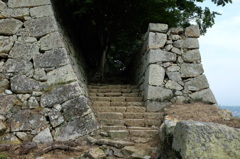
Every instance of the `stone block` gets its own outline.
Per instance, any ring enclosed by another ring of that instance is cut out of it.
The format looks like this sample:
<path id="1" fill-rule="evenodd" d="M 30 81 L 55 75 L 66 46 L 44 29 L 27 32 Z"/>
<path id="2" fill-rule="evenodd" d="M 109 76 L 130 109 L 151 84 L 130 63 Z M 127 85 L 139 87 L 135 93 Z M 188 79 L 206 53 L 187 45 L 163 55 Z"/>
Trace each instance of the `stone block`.
<path id="1" fill-rule="evenodd" d="M 64 47 L 63 39 L 62 38 L 59 33 L 55 32 L 53 33 L 51 33 L 45 36 L 40 39 L 40 49 L 44 51 L 48 50 L 55 49 L 59 48 Z"/>
<path id="2" fill-rule="evenodd" d="M 161 49 L 156 49 L 158 50 L 150 50 L 147 55 L 147 63 L 150 64 L 159 62 L 163 62 L 176 61 L 176 54 L 160 50 Z"/>
<path id="3" fill-rule="evenodd" d="M 21 142 L 15 135 L 8 133 L 0 137 L 0 144 L 5 144 L 16 145 L 20 145 L 21 143 Z"/>
<path id="4" fill-rule="evenodd" d="M 199 38 L 200 36 L 200 31 L 198 25 L 194 25 L 190 26 L 186 28 L 185 29 L 185 36 L 192 38 Z"/>
<path id="5" fill-rule="evenodd" d="M 171 80 L 168 80 L 168 81 L 165 85 L 166 88 L 174 90 L 178 90 L 179 91 L 183 89 L 183 87 L 175 81 Z"/>
<path id="6" fill-rule="evenodd" d="M 192 79 L 189 81 L 185 83 L 185 88 L 186 88 L 191 91 L 197 91 L 202 90 L 210 87 L 209 86 L 207 79 L 205 75 L 201 75 L 197 77 Z"/>
<path id="7" fill-rule="evenodd" d="M 172 104 L 173 103 L 167 102 L 163 102 L 153 101 L 147 100 L 144 104 L 144 105 L 146 108 L 148 112 L 154 112 L 162 110 L 166 107 Z"/>
<path id="8" fill-rule="evenodd" d="M 56 110 L 57 109 L 53 109 L 49 112 L 47 113 L 49 114 L 47 114 L 49 118 L 51 124 L 53 128 L 57 127 L 58 126 L 64 122 L 65 121 L 63 116 L 60 111 Z"/>
<path id="9" fill-rule="evenodd" d="M 195 77 L 200 75 L 204 72 L 203 68 L 201 64 L 182 64 L 181 67 L 180 71 L 181 73 L 181 77 L 185 78 L 188 77 Z"/>
<path id="10" fill-rule="evenodd" d="M 6 125 L 3 123 L 4 122 L 0 120 L 0 136 L 2 136 L 5 132 L 7 129 Z"/>
<path id="11" fill-rule="evenodd" d="M 167 24 L 155 23 L 150 23 L 149 26 L 148 31 L 151 32 L 156 32 L 165 33 L 168 29 L 168 25 Z"/>
<path id="12" fill-rule="evenodd" d="M 216 104 L 217 102 L 211 90 L 209 89 L 206 89 L 190 94 L 190 97 L 194 100 L 205 102 L 211 104 Z"/>
<path id="13" fill-rule="evenodd" d="M 19 101 L 16 96 L 12 95 L 0 95 L 0 114 L 3 115 L 7 115 L 15 104 L 19 102 Z"/>
<path id="14" fill-rule="evenodd" d="M 9 54 L 10 59 L 11 58 L 18 59 L 23 59 L 28 60 L 32 59 L 35 55 L 39 54 L 39 48 L 37 44 L 35 43 L 29 43 L 19 42 L 15 42 L 15 43 Z"/>
<path id="15" fill-rule="evenodd" d="M 1 14 L 0 12 L 0 16 L 4 17 L 13 18 L 24 19 L 25 16 L 29 16 L 29 9 L 27 8 L 18 8 L 14 9 L 8 8 L 6 10 L 5 8 L 2 12 Z"/>
<path id="16" fill-rule="evenodd" d="M 106 158 L 106 155 L 104 151 L 98 147 L 96 146 L 92 147 L 91 147 L 89 151 L 87 156 L 92 159 L 102 159 Z"/>
<path id="17" fill-rule="evenodd" d="M 36 98 L 34 97 L 30 97 L 28 101 L 28 107 L 31 109 L 39 107 L 39 104 Z"/>
<path id="18" fill-rule="evenodd" d="M 11 90 L 15 93 L 32 93 L 34 91 L 40 91 L 42 89 L 42 85 L 41 82 L 39 82 L 27 77 L 24 75 L 17 75 L 10 79 L 11 83 Z"/>
<path id="19" fill-rule="evenodd" d="M 22 27 L 23 23 L 19 20 L 13 19 L 0 19 L 0 34 L 3 35 L 12 35 L 16 34 L 18 30 Z"/>
<path id="20" fill-rule="evenodd" d="M 55 31 L 57 31 L 58 27 L 57 28 L 57 23 L 54 17 L 41 17 L 43 18 L 31 19 L 24 22 L 24 25 L 26 29 L 29 34 L 29 36 L 37 37 L 41 37 Z"/>
<path id="21" fill-rule="evenodd" d="M 44 17 L 48 16 L 52 16 L 54 15 L 52 7 L 49 5 L 45 5 L 43 6 L 35 7 L 30 9 L 30 13 L 31 17 L 36 18 Z"/>
<path id="22" fill-rule="evenodd" d="M 47 51 L 43 54 L 39 54 L 34 57 L 33 59 L 35 68 L 48 68 L 57 67 L 55 68 L 66 65 L 69 63 L 68 56 L 66 50 L 61 48 L 62 49 L 58 49 L 51 51 Z"/>
<path id="23" fill-rule="evenodd" d="M 0 93 L 6 92 L 4 91 L 9 88 L 9 81 L 6 79 L 1 79 L 0 82 Z"/>
<path id="24" fill-rule="evenodd" d="M 6 63 L 3 66 L 3 71 L 8 73 L 21 74 L 26 74 L 30 72 L 30 70 L 34 69 L 33 68 L 33 64 L 29 61 L 27 60 L 17 59 L 8 59 Z"/>
<path id="25" fill-rule="evenodd" d="M 129 135 L 129 131 L 127 130 L 109 130 L 108 132 L 109 136 L 113 139 L 118 139 L 116 138 L 120 139 L 123 139 L 128 137 Z"/>
<path id="26" fill-rule="evenodd" d="M 175 53 L 179 55 L 183 54 L 182 53 L 182 50 L 178 48 L 174 47 L 171 49 L 171 52 Z"/>
<path id="27" fill-rule="evenodd" d="M 179 27 L 177 28 L 170 28 L 169 31 L 170 33 L 175 34 L 180 34 L 184 32 L 184 29 Z"/>
<path id="28" fill-rule="evenodd" d="M 39 81 L 46 81 L 47 80 L 47 76 L 45 70 L 41 68 L 38 68 L 34 69 L 34 76 L 33 74 L 34 79 L 38 80 Z"/>
<path id="29" fill-rule="evenodd" d="M 156 49 L 163 48 L 167 40 L 167 35 L 165 34 L 160 33 L 156 33 L 150 32 L 148 38 L 148 44 L 147 48 L 150 49 Z"/>
<path id="30" fill-rule="evenodd" d="M 173 92 L 169 89 L 167 89 L 162 87 L 158 87 L 150 86 L 151 85 L 147 86 L 146 90 L 145 91 L 144 99 L 146 100 L 150 99 L 152 100 L 165 101 L 170 99 L 171 97 L 172 99 Z"/>
<path id="31" fill-rule="evenodd" d="M 14 8 L 27 7 L 33 7 L 42 5 L 46 5 L 51 4 L 50 1 L 51 0 L 8 0 L 8 5 L 10 8 Z"/>
<path id="32" fill-rule="evenodd" d="M 178 82 L 182 81 L 181 74 L 178 72 L 171 72 L 167 71 L 166 73 L 169 79 L 174 81 Z"/>
<path id="33" fill-rule="evenodd" d="M 194 62 L 200 60 L 201 60 L 201 58 L 200 53 L 198 49 L 194 50 L 190 50 L 186 52 L 185 51 L 182 55 L 182 57 L 185 62 Z"/>
<path id="34" fill-rule="evenodd" d="M 199 47 L 199 42 L 197 38 L 187 38 L 183 40 L 178 40 L 173 43 L 173 46 L 178 48 L 181 49 L 198 49 Z"/>
<path id="35" fill-rule="evenodd" d="M 174 72 L 181 70 L 180 69 L 180 67 L 178 65 L 174 64 L 167 68 L 167 71 Z"/>
<path id="36" fill-rule="evenodd" d="M 0 0 L 0 13 L 6 6 L 6 4 Z"/>
<path id="37" fill-rule="evenodd" d="M 53 142 L 53 139 L 49 128 L 47 128 L 45 129 L 38 134 L 33 138 L 33 142 L 35 142 L 39 144 L 44 144 L 48 143 Z"/>
<path id="38" fill-rule="evenodd" d="M 9 53 L 9 52 L 13 46 L 13 45 L 15 41 L 16 40 L 12 37 L 6 36 L 0 36 L 0 52 L 3 53 Z"/>
<path id="39" fill-rule="evenodd" d="M 156 86 L 161 86 L 163 82 L 165 75 L 165 69 L 159 65 L 155 64 L 152 64 L 148 66 L 145 76 L 145 80 L 148 84 Z"/>

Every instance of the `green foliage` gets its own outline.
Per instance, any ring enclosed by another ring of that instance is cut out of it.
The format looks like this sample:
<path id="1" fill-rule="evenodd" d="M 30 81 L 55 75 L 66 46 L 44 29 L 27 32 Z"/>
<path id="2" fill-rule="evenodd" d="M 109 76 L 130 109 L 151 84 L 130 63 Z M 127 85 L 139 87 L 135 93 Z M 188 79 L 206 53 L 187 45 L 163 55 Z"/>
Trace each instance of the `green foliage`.
<path id="1" fill-rule="evenodd" d="M 9 157 L 5 154 L 0 154 L 0 159 L 7 159 Z"/>

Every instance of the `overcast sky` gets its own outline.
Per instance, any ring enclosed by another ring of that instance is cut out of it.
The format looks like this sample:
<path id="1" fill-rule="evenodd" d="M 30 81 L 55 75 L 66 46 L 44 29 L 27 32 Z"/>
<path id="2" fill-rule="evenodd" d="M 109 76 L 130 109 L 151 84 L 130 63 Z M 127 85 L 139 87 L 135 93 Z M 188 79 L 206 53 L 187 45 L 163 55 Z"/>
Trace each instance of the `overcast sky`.
<path id="1" fill-rule="evenodd" d="M 233 0 L 233 4 L 229 4 L 224 7 L 215 7 L 215 5 L 208 0 L 208 2 L 204 4 L 212 10 L 216 11 L 222 14 L 222 15 L 216 17 L 215 24 L 212 28 L 208 29 L 207 33 L 199 39 L 200 43 L 200 48 L 202 59 L 203 66 L 211 88 L 217 100 L 219 105 L 226 106 L 240 106 L 240 0 Z"/>

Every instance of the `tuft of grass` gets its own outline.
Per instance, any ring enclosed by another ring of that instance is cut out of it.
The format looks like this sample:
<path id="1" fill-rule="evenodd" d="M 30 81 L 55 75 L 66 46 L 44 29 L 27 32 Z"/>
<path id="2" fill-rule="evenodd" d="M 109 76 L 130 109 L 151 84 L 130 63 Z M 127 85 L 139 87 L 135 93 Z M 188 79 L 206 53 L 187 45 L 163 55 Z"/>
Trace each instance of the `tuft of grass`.
<path id="1" fill-rule="evenodd" d="M 5 154 L 0 154 L 0 159 L 7 159 L 8 156 Z"/>

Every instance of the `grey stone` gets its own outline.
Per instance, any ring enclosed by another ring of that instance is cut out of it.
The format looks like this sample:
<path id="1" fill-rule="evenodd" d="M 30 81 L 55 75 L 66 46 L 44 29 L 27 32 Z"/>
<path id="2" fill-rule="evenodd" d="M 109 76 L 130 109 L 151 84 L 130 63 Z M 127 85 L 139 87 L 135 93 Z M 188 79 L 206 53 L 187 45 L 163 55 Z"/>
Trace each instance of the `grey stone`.
<path id="1" fill-rule="evenodd" d="M 187 38 L 183 40 L 178 40 L 173 43 L 173 46 L 181 49 L 198 49 L 199 47 L 199 43 L 198 39 L 194 38 Z"/>
<path id="2" fill-rule="evenodd" d="M 29 71 L 33 68 L 33 64 L 29 61 L 28 60 L 16 59 L 8 59 L 6 63 L 4 64 L 3 68 L 4 72 L 18 74 L 25 74 L 29 73 Z"/>
<path id="3" fill-rule="evenodd" d="M 45 69 L 40 68 L 36 68 L 34 71 L 34 76 L 33 74 L 34 79 L 41 81 L 46 81 L 47 79 L 47 75 L 44 70 Z"/>
<path id="4" fill-rule="evenodd" d="M 61 67 L 57 69 L 47 73 L 47 80 L 48 78 L 47 82 L 50 86 L 52 84 L 63 83 L 68 83 L 70 82 L 77 81 L 77 77 L 74 72 L 71 66 L 72 65 L 67 65 L 62 67 Z"/>
<path id="5" fill-rule="evenodd" d="M 35 55 L 39 53 L 39 48 L 37 44 L 33 43 L 29 43 L 15 42 L 15 43 L 9 54 L 10 59 L 11 58 L 18 59 L 23 59 L 28 60 L 32 59 Z"/>
<path id="6" fill-rule="evenodd" d="M 96 120 L 93 114 L 94 113 L 92 113 L 80 118 L 74 118 L 73 120 L 66 123 L 56 129 L 56 132 L 54 138 L 57 141 L 64 141 L 73 140 L 81 136 L 88 134 L 88 133 L 93 131 L 97 129 L 98 128 Z"/>
<path id="7" fill-rule="evenodd" d="M 177 82 L 182 81 L 181 74 L 178 72 L 166 72 L 167 75 L 169 79 Z"/>
<path id="8" fill-rule="evenodd" d="M 3 58 L 7 59 L 8 58 L 8 54 L 6 53 L 0 53 L 0 58 L 5 59 Z"/>
<path id="9" fill-rule="evenodd" d="M 173 34 L 179 34 L 183 33 L 184 29 L 182 28 L 170 28 L 169 31 Z"/>
<path id="10" fill-rule="evenodd" d="M 165 85 L 166 88 L 174 90 L 181 90 L 184 88 L 176 82 L 171 80 L 168 80 L 168 81 Z"/>
<path id="11" fill-rule="evenodd" d="M 182 51 L 179 49 L 175 47 L 173 47 L 171 51 L 172 52 L 177 54 L 180 55 L 182 54 Z"/>
<path id="12" fill-rule="evenodd" d="M 0 34 L 5 35 L 12 35 L 16 34 L 18 30 L 22 27 L 23 23 L 19 20 L 13 19 L 0 19 Z"/>
<path id="13" fill-rule="evenodd" d="M 2 136 L 5 132 L 7 129 L 6 125 L 3 123 L 4 122 L 0 120 L 0 136 Z"/>
<path id="14" fill-rule="evenodd" d="M 28 16 L 29 14 L 29 9 L 27 8 L 18 8 L 14 9 L 8 8 L 6 10 L 5 8 L 2 12 L 1 14 L 0 12 L 0 16 L 6 17 L 23 19 L 23 17 Z"/>
<path id="15" fill-rule="evenodd" d="M 44 51 L 58 48 L 64 47 L 63 39 L 62 38 L 59 33 L 55 32 L 53 33 L 51 33 L 45 36 L 40 39 L 40 49 Z"/>
<path id="16" fill-rule="evenodd" d="M 92 159 L 102 159 L 106 158 L 106 155 L 104 151 L 97 146 L 93 146 L 95 147 L 91 147 L 89 151 L 87 156 Z"/>
<path id="17" fill-rule="evenodd" d="M 200 91 L 190 94 L 190 97 L 194 100 L 198 100 L 196 101 L 202 100 L 200 101 L 208 103 L 212 104 L 216 104 L 217 102 L 211 90 L 210 89 L 206 89 L 201 91 Z"/>
<path id="18" fill-rule="evenodd" d="M 164 47 L 165 44 L 167 40 L 167 35 L 165 34 L 160 33 L 156 33 L 150 32 L 148 38 L 148 49 L 158 49 Z"/>
<path id="19" fill-rule="evenodd" d="M 168 51 L 170 51 L 173 47 L 174 46 L 170 44 L 166 46 L 165 45 L 165 50 Z"/>
<path id="20" fill-rule="evenodd" d="M 64 122 L 64 118 L 61 113 L 61 112 L 55 109 L 53 109 L 48 113 L 49 119 L 51 124 L 54 128 L 58 126 Z"/>
<path id="21" fill-rule="evenodd" d="M 184 94 L 180 91 L 176 91 L 175 94 L 177 96 L 182 96 Z"/>
<path id="22" fill-rule="evenodd" d="M 50 1 L 51 0 L 8 0 L 8 5 L 10 8 L 14 8 L 27 7 L 33 7 L 42 5 L 46 5 L 51 4 Z"/>
<path id="23" fill-rule="evenodd" d="M 32 94 L 32 96 L 38 97 L 42 95 L 43 93 L 44 92 L 39 92 L 33 91 Z"/>
<path id="24" fill-rule="evenodd" d="M 180 35 L 175 35 L 173 34 L 169 36 L 171 40 L 175 40 L 174 41 L 182 39 Z"/>
<path id="25" fill-rule="evenodd" d="M 2 136 L 0 138 L 1 143 L 13 145 L 20 145 L 21 143 L 21 142 L 15 135 L 8 133 L 7 133 Z"/>
<path id="26" fill-rule="evenodd" d="M 39 107 L 39 104 L 36 98 L 34 97 L 30 97 L 28 101 L 28 107 L 31 109 Z"/>
<path id="27" fill-rule="evenodd" d="M 16 41 L 18 41 L 22 43 L 33 43 L 37 42 L 37 39 L 33 37 L 22 36 L 17 38 L 19 39 Z"/>
<path id="28" fill-rule="evenodd" d="M 15 93 L 32 93 L 34 91 L 38 91 L 42 89 L 42 84 L 39 82 L 29 78 L 24 75 L 17 75 L 12 78 L 11 79 L 11 90 Z"/>
<path id="29" fill-rule="evenodd" d="M 162 110 L 166 107 L 172 104 L 173 103 L 167 102 L 163 102 L 153 101 L 147 100 L 144 104 L 144 105 L 146 108 L 148 112 L 154 112 Z"/>
<path id="30" fill-rule="evenodd" d="M 11 49 L 15 41 L 16 40 L 12 37 L 6 36 L 0 36 L 0 52 L 3 53 L 8 53 Z"/>
<path id="31" fill-rule="evenodd" d="M 0 0 L 0 13 L 6 6 L 6 4 Z"/>
<path id="32" fill-rule="evenodd" d="M 196 61 L 201 60 L 201 58 L 199 50 L 198 49 L 196 50 L 190 50 L 186 52 L 185 51 L 182 55 L 183 60 L 186 62 L 192 62 Z"/>
<path id="33" fill-rule="evenodd" d="M 41 6 L 32 8 L 30 9 L 30 13 L 31 17 L 36 18 L 49 16 L 53 16 L 54 15 L 52 7 L 49 5 L 44 5 L 46 6 Z"/>
<path id="34" fill-rule="evenodd" d="M 63 66 L 69 63 L 69 62 L 66 50 L 64 49 L 55 49 L 57 50 L 49 51 L 48 51 L 43 54 L 36 55 L 33 60 L 34 60 L 34 64 L 35 68 L 47 68 L 58 67 Z"/>
<path id="35" fill-rule="evenodd" d="M 187 99 L 187 98 L 183 96 L 179 96 L 175 97 L 175 103 L 178 104 L 184 104 L 185 101 L 186 103 Z"/>
<path id="36" fill-rule="evenodd" d="M 33 138 L 33 142 L 40 143 L 48 143 L 53 142 L 53 139 L 49 128 L 46 128 Z"/>
<path id="37" fill-rule="evenodd" d="M 162 85 L 165 74 L 165 69 L 159 65 L 155 64 L 150 64 L 148 68 L 145 75 L 145 80 L 149 83 L 147 84 L 158 86 Z"/>
<path id="38" fill-rule="evenodd" d="M 239 158 L 240 152 L 238 148 L 240 145 L 240 130 L 225 126 L 220 124 L 203 122 L 191 121 L 181 121 L 176 124 L 175 130 L 173 134 L 173 141 L 172 145 L 173 149 L 180 153 L 182 158 L 196 158 L 217 159 L 234 159 Z"/>
<path id="39" fill-rule="evenodd" d="M 204 89 L 209 88 L 209 85 L 207 79 L 205 75 L 201 75 L 197 77 L 192 79 L 189 81 L 185 83 L 185 86 L 188 90 L 193 91 L 198 91 Z"/>
<path id="40" fill-rule="evenodd" d="M 6 79 L 1 79 L 0 82 L 0 93 L 2 93 L 6 91 L 6 89 L 10 88 L 9 87 L 9 81 Z"/>
<path id="41" fill-rule="evenodd" d="M 22 132 L 30 131 L 33 133 L 31 134 L 39 133 L 43 128 L 47 126 L 47 122 L 45 116 L 41 115 L 37 112 L 35 112 L 28 110 L 20 110 L 18 111 L 12 115 L 12 116 L 9 120 L 9 122 L 11 129 L 12 132 L 17 132 L 21 131 Z"/>
<path id="42" fill-rule="evenodd" d="M 173 92 L 170 90 L 165 88 L 159 87 L 157 87 L 151 86 L 150 85 L 146 88 L 144 98 L 145 100 L 149 99 L 161 101 L 165 101 L 170 99 L 171 97 L 172 99 Z"/>
<path id="43" fill-rule="evenodd" d="M 190 77 L 195 77 L 200 75 L 204 72 L 203 68 L 201 64 L 182 64 L 181 67 L 180 73 L 181 71 L 181 77 L 185 77 L 183 78 Z"/>
<path id="44" fill-rule="evenodd" d="M 23 132 L 17 132 L 16 135 L 20 140 L 25 141 L 29 141 L 30 137 L 27 133 Z"/>
<path id="45" fill-rule="evenodd" d="M 193 38 L 197 38 L 200 37 L 200 31 L 198 25 L 194 25 L 190 26 L 186 28 L 185 29 L 185 36 Z"/>
<path id="46" fill-rule="evenodd" d="M 19 102 L 19 101 L 16 96 L 12 95 L 0 95 L 0 114 L 5 116 L 6 115 L 7 115 L 15 104 Z"/>
<path id="47" fill-rule="evenodd" d="M 55 31 L 57 31 L 57 25 L 56 21 L 54 17 L 41 17 L 43 18 L 31 19 L 24 22 L 24 25 L 27 30 L 28 33 L 29 31 L 29 36 L 37 37 L 41 37 Z"/>
<path id="48" fill-rule="evenodd" d="M 176 54 L 160 50 L 161 49 L 156 49 L 158 50 L 150 50 L 147 55 L 147 62 L 148 64 L 160 62 L 165 62 L 176 61 Z"/>
<path id="49" fill-rule="evenodd" d="M 49 90 L 45 90 L 45 92 L 41 97 L 41 106 L 44 107 L 50 107 L 56 104 L 62 103 L 66 101 L 74 98 L 79 96 L 81 93 L 80 87 L 79 86 L 77 82 L 73 82 L 75 83 L 68 84 L 61 86 L 53 88 L 51 87 L 50 86 Z"/>
<path id="50" fill-rule="evenodd" d="M 174 72 L 181 70 L 180 69 L 180 67 L 178 65 L 174 64 L 167 68 L 167 71 Z"/>
<path id="51" fill-rule="evenodd" d="M 116 138 L 120 139 L 123 139 L 128 137 L 129 135 L 129 131 L 127 130 L 109 130 L 108 132 L 109 136 L 113 139 L 118 139 Z"/>
<path id="52" fill-rule="evenodd" d="M 10 90 L 7 90 L 7 88 L 4 92 L 6 93 L 4 94 L 11 95 L 14 93 Z"/>
<path id="53" fill-rule="evenodd" d="M 154 23 L 150 23 L 149 26 L 148 31 L 151 32 L 158 32 L 165 33 L 168 29 L 168 25 L 166 24 Z"/>
<path id="54" fill-rule="evenodd" d="M 179 56 L 177 60 L 177 63 L 182 64 L 184 62 L 181 56 Z"/>

